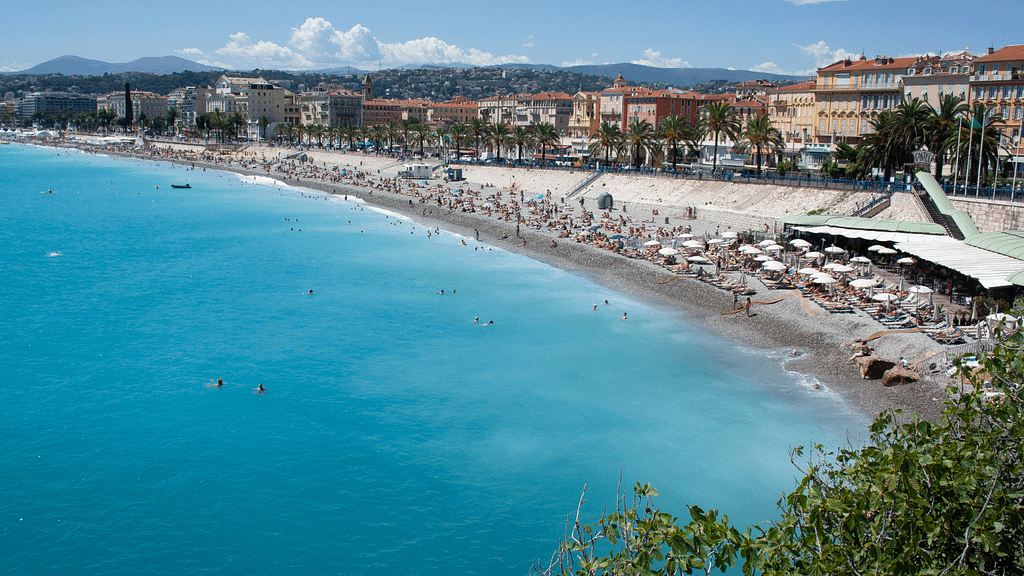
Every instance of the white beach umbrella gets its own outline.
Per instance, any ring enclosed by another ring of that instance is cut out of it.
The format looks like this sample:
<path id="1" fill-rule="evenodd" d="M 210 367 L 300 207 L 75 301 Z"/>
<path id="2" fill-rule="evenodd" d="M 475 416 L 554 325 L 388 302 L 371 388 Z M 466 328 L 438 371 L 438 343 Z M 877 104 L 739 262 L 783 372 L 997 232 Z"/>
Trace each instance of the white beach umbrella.
<path id="1" fill-rule="evenodd" d="M 820 258 L 824 255 L 820 252 L 815 251 L 813 252 L 808 252 L 802 255 L 802 258 L 811 259 L 815 259 Z"/>
<path id="2" fill-rule="evenodd" d="M 788 243 L 798 248 L 806 248 L 812 246 L 812 244 L 805 240 L 797 238 L 790 241 Z"/>
<path id="3" fill-rule="evenodd" d="M 838 267 L 842 266 L 842 264 L 840 263 L 835 262 L 831 262 L 826 264 L 821 268 L 824 270 L 832 270 Z"/>
<path id="4" fill-rule="evenodd" d="M 759 254 L 762 252 L 758 247 L 748 245 L 744 245 L 739 248 L 739 252 L 746 254 Z"/>
<path id="5" fill-rule="evenodd" d="M 687 240 L 692 238 L 694 237 L 692 234 L 688 233 L 681 233 L 676 236 L 677 239 Z"/>
<path id="6" fill-rule="evenodd" d="M 890 293 L 879 293 L 872 296 L 872 300 L 885 302 L 890 301 L 898 300 L 898 296 Z"/>
<path id="7" fill-rule="evenodd" d="M 762 248 L 772 245 L 775 243 L 773 240 L 767 239 L 755 244 L 758 246 Z"/>
<path id="8" fill-rule="evenodd" d="M 916 260 L 910 257 L 904 257 L 897 260 L 896 261 L 897 264 L 906 265 L 911 265 L 916 264 Z"/>
<path id="9" fill-rule="evenodd" d="M 707 244 L 710 245 L 717 245 L 725 242 L 727 241 L 725 239 L 717 238 L 714 239 L 708 240 Z"/>
<path id="10" fill-rule="evenodd" d="M 809 267 L 805 267 L 798 270 L 797 272 L 802 275 L 812 275 L 821 272 L 821 270 Z"/>
<path id="11" fill-rule="evenodd" d="M 687 260 L 694 263 L 709 263 L 710 261 L 706 258 L 702 256 L 689 256 L 691 257 L 687 257 Z"/>
<path id="12" fill-rule="evenodd" d="M 772 251 L 770 252 L 781 251 L 785 249 L 781 246 L 776 244 L 772 244 L 763 247 L 762 250 L 767 252 Z"/>
<path id="13" fill-rule="evenodd" d="M 769 261 L 774 260 L 773 258 L 769 256 L 764 254 L 761 254 L 754 257 L 755 262 L 756 261 L 765 262 Z"/>
<path id="14" fill-rule="evenodd" d="M 734 231 L 727 231 L 721 234 L 722 238 L 736 238 L 738 237 L 738 233 Z"/>
<path id="15" fill-rule="evenodd" d="M 773 260 L 765 261 L 762 266 L 764 269 L 773 271 L 784 270 L 788 268 L 784 263 L 777 261 Z"/>
<path id="16" fill-rule="evenodd" d="M 830 246 L 823 249 L 827 253 L 834 254 L 845 253 L 846 251 L 845 249 L 835 246 Z"/>
<path id="17" fill-rule="evenodd" d="M 878 252 L 878 251 L 883 249 L 887 249 L 888 248 L 882 245 L 873 245 L 868 248 L 869 253 L 870 252 Z"/>
<path id="18" fill-rule="evenodd" d="M 664 256 L 673 256 L 679 254 L 679 251 L 670 247 L 666 247 L 659 250 L 658 253 Z"/>
<path id="19" fill-rule="evenodd" d="M 652 241 L 645 242 L 643 246 L 648 247 L 660 246 L 661 244 L 659 241 L 655 240 L 650 240 Z"/>
<path id="20" fill-rule="evenodd" d="M 933 292 L 932 289 L 925 286 L 920 286 L 919 285 L 910 287 L 907 291 L 912 294 L 928 294 Z"/>
<path id="21" fill-rule="evenodd" d="M 811 278 L 812 282 L 818 284 L 822 284 L 826 285 L 835 283 L 837 280 L 833 277 L 829 275 L 825 274 L 826 275 L 818 275 Z"/>
<path id="22" fill-rule="evenodd" d="M 851 287 L 863 289 L 864 288 L 871 288 L 876 286 L 877 282 L 873 279 L 865 279 L 857 279 L 850 282 Z"/>
<path id="23" fill-rule="evenodd" d="M 897 254 L 896 250 L 889 248 L 883 247 L 878 250 L 876 250 L 877 253 L 881 255 L 890 255 Z"/>
<path id="24" fill-rule="evenodd" d="M 851 257 L 850 262 L 861 264 L 870 264 L 871 262 L 872 261 L 868 258 L 863 256 L 858 256 L 853 258 L 852 259 Z"/>
<path id="25" fill-rule="evenodd" d="M 682 246 L 686 248 L 702 248 L 703 244 L 698 241 L 694 240 L 688 240 L 683 242 Z"/>
<path id="26" fill-rule="evenodd" d="M 832 268 L 833 271 L 837 273 L 846 273 L 853 272 L 855 269 L 852 267 L 840 264 Z"/>

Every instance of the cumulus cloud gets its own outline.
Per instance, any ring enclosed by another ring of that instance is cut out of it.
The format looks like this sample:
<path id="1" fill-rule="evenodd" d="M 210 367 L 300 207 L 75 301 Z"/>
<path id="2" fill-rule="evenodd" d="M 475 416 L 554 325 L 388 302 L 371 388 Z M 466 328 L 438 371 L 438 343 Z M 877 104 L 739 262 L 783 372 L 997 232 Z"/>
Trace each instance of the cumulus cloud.
<path id="1" fill-rule="evenodd" d="M 802 76 L 811 76 L 815 74 L 815 70 L 800 70 L 796 71 L 781 69 L 776 63 L 768 61 L 750 68 L 751 71 L 774 74 Z"/>
<path id="2" fill-rule="evenodd" d="M 521 45 L 524 47 L 531 48 L 532 48 L 536 45 L 532 42 L 528 42 Z"/>
<path id="3" fill-rule="evenodd" d="M 689 62 L 684 61 L 682 58 L 663 58 L 661 52 L 648 48 L 643 53 L 641 59 L 633 60 L 632 63 L 645 66 L 665 68 L 688 68 L 692 67 Z"/>
<path id="4" fill-rule="evenodd" d="M 239 68 L 259 67 L 264 68 L 308 69 L 330 65 L 348 64 L 359 65 L 379 63 L 390 66 L 421 63 L 438 64 L 464 63 L 483 66 L 507 63 L 530 63 L 529 57 L 519 55 L 496 55 L 474 48 L 464 49 L 433 37 L 424 38 L 395 43 L 386 43 L 379 40 L 364 26 L 357 24 L 346 31 L 337 29 L 324 18 L 307 18 L 300 26 L 292 28 L 287 45 L 283 46 L 267 41 L 252 42 L 244 33 L 233 34 L 225 46 L 208 54 L 193 48 L 175 51 L 204 63 L 215 58 L 226 59 Z M 533 43 L 526 43 L 525 47 L 532 47 Z"/>
<path id="5" fill-rule="evenodd" d="M 595 63 L 589 60 L 578 59 L 572 62 L 566 61 L 562 61 L 561 67 L 581 66 L 586 65 L 592 65 Z"/>
<path id="6" fill-rule="evenodd" d="M 859 56 L 840 48 L 834 50 L 829 47 L 823 39 L 819 42 L 805 46 L 795 45 L 803 53 L 813 56 L 817 67 L 821 68 L 847 58 L 854 59 Z"/>

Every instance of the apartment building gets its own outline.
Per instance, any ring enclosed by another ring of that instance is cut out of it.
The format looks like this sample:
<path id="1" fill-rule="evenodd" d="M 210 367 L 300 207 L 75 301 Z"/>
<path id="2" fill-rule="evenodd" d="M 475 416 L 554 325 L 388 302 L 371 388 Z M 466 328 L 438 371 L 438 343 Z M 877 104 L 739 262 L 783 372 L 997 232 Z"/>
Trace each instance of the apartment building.
<path id="1" fill-rule="evenodd" d="M 557 133 L 563 135 L 567 133 L 573 106 L 572 96 L 565 93 L 540 93 L 531 95 L 521 95 L 517 96 L 513 126 L 520 127 L 529 127 L 544 123 L 549 123 L 554 126 Z"/>
<path id="2" fill-rule="evenodd" d="M 168 108 L 167 98 L 150 92 L 132 90 L 131 95 L 133 117 L 137 120 L 144 116 L 150 118 L 161 116 L 166 116 Z M 112 110 L 117 118 L 126 116 L 125 92 L 113 92 L 97 100 L 98 110 Z"/>
<path id="3" fill-rule="evenodd" d="M 783 87 L 771 88 L 766 91 L 765 96 L 768 101 L 769 114 L 774 126 L 780 130 L 786 143 L 805 143 L 814 135 L 815 113 L 815 97 L 812 89 L 815 85 L 815 81 L 808 81 Z"/>
<path id="4" fill-rule="evenodd" d="M 974 60 L 974 73 L 970 77 L 970 101 L 972 107 L 981 104 L 999 113 L 1001 118 L 992 125 L 1001 130 L 1005 136 L 1012 138 L 1019 137 L 1021 124 L 1024 119 L 1024 45 L 1011 45 L 997 50 L 989 49 L 987 54 Z"/>
<path id="5" fill-rule="evenodd" d="M 818 69 L 815 85 L 812 89 L 816 100 L 814 136 L 815 142 L 832 144 L 840 141 L 855 143 L 864 135 L 872 132 L 871 123 L 882 111 L 895 109 L 903 99 L 902 77 L 915 74 L 926 67 L 935 65 L 939 60 L 938 56 L 895 58 L 880 56 L 870 60 L 862 56 L 859 60 L 842 60 L 824 68 Z"/>
<path id="6" fill-rule="evenodd" d="M 478 103 L 463 96 L 457 96 L 448 102 L 438 103 L 431 104 L 427 111 L 427 122 L 433 124 L 449 126 L 456 124 L 464 124 L 477 117 L 479 112 L 479 108 Z"/>
<path id="7" fill-rule="evenodd" d="M 659 90 L 652 90 L 645 88 L 639 88 L 624 95 L 624 114 L 623 123 L 626 128 L 635 120 L 646 120 L 658 131 L 662 120 L 670 116 L 680 116 L 692 124 L 696 124 L 699 116 L 699 111 L 704 101 L 704 96 L 693 92 L 674 88 Z"/>
<path id="8" fill-rule="evenodd" d="M 331 92 L 309 92 L 299 95 L 298 100 L 299 122 L 303 125 L 320 125 L 332 127 L 361 126 L 364 122 L 366 106 L 362 99 L 362 95 L 346 90 L 339 90 Z M 287 101 L 282 101 L 283 107 L 288 108 Z M 288 121 L 283 118 L 285 112 L 282 112 L 282 122 Z"/>

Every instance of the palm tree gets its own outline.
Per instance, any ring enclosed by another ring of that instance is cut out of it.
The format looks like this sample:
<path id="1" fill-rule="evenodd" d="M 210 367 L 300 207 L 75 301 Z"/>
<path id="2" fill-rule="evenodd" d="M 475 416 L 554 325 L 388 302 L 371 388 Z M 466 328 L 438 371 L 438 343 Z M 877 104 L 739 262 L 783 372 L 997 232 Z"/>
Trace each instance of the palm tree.
<path id="1" fill-rule="evenodd" d="M 1001 121 L 1002 117 L 994 108 L 990 109 L 981 104 L 971 109 L 968 115 L 968 121 L 961 136 L 961 163 L 966 173 L 965 184 L 978 183 L 979 160 L 981 164 L 981 182 L 985 181 L 990 167 L 997 164 L 998 147 L 1001 137 L 999 130 L 993 127 L 993 123 Z"/>
<path id="2" fill-rule="evenodd" d="M 258 124 L 262 132 L 262 137 L 265 141 L 267 137 L 266 129 L 270 125 L 271 121 L 267 116 L 263 115 L 258 120 Z"/>
<path id="3" fill-rule="evenodd" d="M 449 137 L 456 151 L 456 159 L 458 160 L 461 153 L 461 147 L 462 143 L 471 133 L 471 129 L 466 124 L 456 123 L 449 130 Z"/>
<path id="4" fill-rule="evenodd" d="M 535 128 L 535 137 L 536 143 L 540 146 L 543 165 L 546 161 L 546 147 L 557 145 L 561 140 L 553 124 L 549 122 L 544 122 L 539 124 Z"/>
<path id="5" fill-rule="evenodd" d="M 170 127 L 174 130 L 174 135 L 177 135 L 177 129 L 176 122 L 179 116 L 179 111 L 175 108 L 169 108 L 167 112 L 167 122 Z"/>
<path id="6" fill-rule="evenodd" d="M 445 157 L 444 148 L 449 144 L 450 130 L 442 125 L 439 125 L 433 135 L 434 142 L 438 148 L 438 157 L 441 158 Z"/>
<path id="7" fill-rule="evenodd" d="M 480 117 L 476 117 L 471 119 L 468 125 L 468 129 L 475 141 L 475 154 L 478 159 L 479 157 L 479 146 L 483 137 L 484 136 L 487 124 Z"/>
<path id="8" fill-rule="evenodd" d="M 713 160 L 713 171 L 717 169 L 717 152 L 719 140 L 723 135 L 730 139 L 735 140 L 740 130 L 740 124 L 735 111 L 728 102 L 713 102 L 705 105 L 705 112 L 700 121 L 702 130 L 705 134 L 709 133 L 714 135 Z"/>
<path id="9" fill-rule="evenodd" d="M 672 171 L 676 170 L 679 155 L 678 148 L 678 143 L 685 143 L 691 150 L 696 147 L 697 133 L 696 127 L 691 124 L 687 118 L 679 116 L 668 116 L 661 121 L 659 128 L 660 137 L 671 147 L 671 157 Z"/>
<path id="10" fill-rule="evenodd" d="M 512 133 L 509 139 L 510 144 L 516 147 L 518 154 L 518 160 L 522 162 L 523 148 L 531 146 L 536 140 L 534 135 L 524 127 L 518 126 Z"/>
<path id="11" fill-rule="evenodd" d="M 420 153 L 421 158 L 424 153 L 424 141 L 430 137 L 431 133 L 430 127 L 416 122 L 410 129 L 419 143 Z"/>
<path id="12" fill-rule="evenodd" d="M 870 121 L 871 132 L 864 137 L 859 146 L 863 149 L 862 153 L 865 166 L 882 170 L 884 180 L 889 181 L 892 177 L 892 173 L 905 162 L 905 151 L 901 146 L 899 139 L 893 136 L 897 131 L 897 120 L 894 111 L 886 110 Z"/>
<path id="13" fill-rule="evenodd" d="M 962 119 L 966 116 L 969 109 L 963 98 L 950 94 L 939 94 L 939 108 L 931 118 L 926 130 L 926 135 L 925 139 L 929 150 L 936 155 L 936 165 L 935 176 L 937 180 L 941 181 L 944 164 L 949 150 L 956 147 L 956 139 Z"/>
<path id="14" fill-rule="evenodd" d="M 419 122 L 414 118 L 408 118 L 401 120 L 398 124 L 398 133 L 401 133 L 402 137 L 402 141 L 406 155 L 408 155 L 409 136 L 411 132 L 415 132 L 415 127 Z"/>
<path id="15" fill-rule="evenodd" d="M 489 144 L 493 144 L 495 149 L 495 157 L 501 159 L 501 147 L 508 139 L 511 133 L 509 125 L 504 122 L 497 122 L 497 123 L 489 125 L 485 136 Z"/>
<path id="16" fill-rule="evenodd" d="M 776 152 L 781 151 L 785 146 L 781 132 L 775 127 L 767 114 L 763 114 L 749 119 L 745 128 L 738 136 L 741 138 L 734 147 L 737 152 L 744 153 L 753 148 L 755 152 L 756 164 L 756 174 L 761 175 L 762 157 L 762 151 Z"/>
<path id="17" fill-rule="evenodd" d="M 294 132 L 294 128 L 291 124 L 285 123 L 280 123 L 274 127 L 274 132 L 279 138 L 283 136 L 288 138 L 289 144 L 291 141 L 291 139 Z"/>
<path id="18" fill-rule="evenodd" d="M 619 144 L 622 140 L 622 134 L 618 124 L 613 124 L 603 121 L 596 132 L 589 137 L 590 142 L 589 147 L 591 155 L 598 155 L 603 154 L 607 165 L 609 162 L 609 153 L 618 149 Z"/>
<path id="19" fill-rule="evenodd" d="M 634 120 L 630 122 L 624 137 L 629 145 L 635 167 L 639 169 L 643 158 L 642 154 L 652 146 L 655 134 L 653 126 L 646 119 Z"/>

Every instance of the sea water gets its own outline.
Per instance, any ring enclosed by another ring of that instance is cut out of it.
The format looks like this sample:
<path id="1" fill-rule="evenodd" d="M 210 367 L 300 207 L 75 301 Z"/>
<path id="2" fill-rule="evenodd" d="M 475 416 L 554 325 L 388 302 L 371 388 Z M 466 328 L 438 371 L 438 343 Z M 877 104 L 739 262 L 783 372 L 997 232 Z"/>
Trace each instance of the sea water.
<path id="1" fill-rule="evenodd" d="M 685 516 L 688 503 L 718 509 L 742 526 L 772 518 L 779 495 L 795 485 L 788 449 L 814 442 L 835 446 L 863 430 L 865 416 L 784 367 L 779 352 L 746 350 L 679 312 L 647 303 L 538 262 L 356 202 L 282 185 L 256 185 L 251 177 L 34 147 L 2 146 L 0 158 L 0 562 L 10 574 L 526 574 L 534 561 L 549 558 L 586 484 L 583 520 L 593 520 L 614 503 L 617 484 L 653 483 L 661 509 Z"/>

